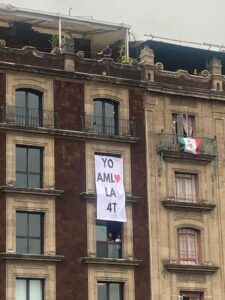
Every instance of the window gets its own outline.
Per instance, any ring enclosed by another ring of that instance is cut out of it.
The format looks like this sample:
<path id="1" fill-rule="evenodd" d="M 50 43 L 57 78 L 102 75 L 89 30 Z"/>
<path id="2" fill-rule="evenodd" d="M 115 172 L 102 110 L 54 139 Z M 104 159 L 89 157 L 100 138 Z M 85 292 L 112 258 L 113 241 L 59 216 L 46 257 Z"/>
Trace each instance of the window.
<path id="1" fill-rule="evenodd" d="M 33 126 L 35 127 L 42 126 L 42 95 L 40 92 L 29 89 L 17 89 L 16 92 L 15 106 L 15 110 L 16 124 L 20 125 Z"/>
<path id="2" fill-rule="evenodd" d="M 98 282 L 98 300 L 123 300 L 123 283 L 102 282 L 101 282 Z"/>
<path id="3" fill-rule="evenodd" d="M 16 186 L 18 187 L 29 188 L 41 188 L 42 186 L 42 171 L 43 167 L 42 158 L 43 150 L 44 149 L 35 147 L 19 146 L 17 144 L 16 149 Z"/>
<path id="4" fill-rule="evenodd" d="M 17 253 L 38 254 L 42 254 L 43 252 L 43 214 L 38 213 L 24 212 L 18 212 L 17 210 L 16 215 L 16 251 Z"/>
<path id="5" fill-rule="evenodd" d="M 102 221 L 97 220 L 96 227 L 96 253 L 97 257 L 108 258 L 121 258 L 122 256 L 122 240 L 121 235 L 122 223 L 118 222 Z"/>
<path id="6" fill-rule="evenodd" d="M 18 300 L 44 300 L 44 280 L 40 279 L 32 279 L 16 278 L 16 295 L 15 299 Z"/>
<path id="7" fill-rule="evenodd" d="M 118 133 L 118 103 L 113 101 L 109 99 L 95 99 L 94 102 L 94 115 L 93 119 L 94 125 L 94 130 L 96 133 L 113 135 L 117 135 Z"/>
<path id="8" fill-rule="evenodd" d="M 197 174 L 185 173 L 180 173 L 176 172 L 175 175 L 175 190 L 176 194 L 175 196 L 177 201 L 196 202 L 197 200 L 197 191 L 196 193 L 197 187 Z"/>
<path id="9" fill-rule="evenodd" d="M 183 228 L 178 230 L 178 238 L 179 254 L 179 258 L 181 263 L 195 264 L 199 262 L 199 231 L 193 229 L 187 228 Z"/>
<path id="10" fill-rule="evenodd" d="M 180 300 L 203 300 L 203 293 L 197 292 L 180 292 Z"/>
<path id="11" fill-rule="evenodd" d="M 173 123 L 173 127 L 174 133 L 175 133 L 180 136 L 189 137 L 193 137 L 195 133 L 195 117 L 191 115 L 183 114 L 174 114 L 172 115 Z"/>

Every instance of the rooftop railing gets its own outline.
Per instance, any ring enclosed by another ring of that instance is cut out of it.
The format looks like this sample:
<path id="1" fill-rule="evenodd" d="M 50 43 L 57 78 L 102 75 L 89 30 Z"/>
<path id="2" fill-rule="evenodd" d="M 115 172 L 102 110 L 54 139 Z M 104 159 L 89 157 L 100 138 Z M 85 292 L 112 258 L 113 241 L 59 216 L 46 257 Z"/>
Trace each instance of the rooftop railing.
<path id="1" fill-rule="evenodd" d="M 160 133 L 159 135 L 158 133 L 157 146 L 157 152 L 169 152 L 189 154 L 196 155 L 196 157 L 200 155 L 202 155 L 214 157 L 216 156 L 216 142 L 215 138 L 209 138 L 197 137 L 189 138 L 193 141 L 189 141 L 190 143 L 195 142 L 192 140 L 196 140 L 198 144 L 197 150 L 196 148 L 196 153 L 190 151 L 190 149 L 185 149 L 181 143 L 182 138 L 184 138 L 183 136 L 179 136 L 176 134 L 172 134 Z"/>
<path id="2" fill-rule="evenodd" d="M 6 105 L 4 106 L 3 117 L 3 122 L 10 124 L 21 126 L 34 127 L 56 128 L 57 126 L 57 121 L 56 114 L 54 111 L 38 109 L 34 109 L 15 106 Z"/>
<path id="3" fill-rule="evenodd" d="M 99 134 L 109 135 L 122 136 L 126 136 L 135 137 L 135 121 L 119 119 L 108 117 L 97 116 L 89 115 L 84 114 L 82 117 L 82 123 L 83 131 Z"/>

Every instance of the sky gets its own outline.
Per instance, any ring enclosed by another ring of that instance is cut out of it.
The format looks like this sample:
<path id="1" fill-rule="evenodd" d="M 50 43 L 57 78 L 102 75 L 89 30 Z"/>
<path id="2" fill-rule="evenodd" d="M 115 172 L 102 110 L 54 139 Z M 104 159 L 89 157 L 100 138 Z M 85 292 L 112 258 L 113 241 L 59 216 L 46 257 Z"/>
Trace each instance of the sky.
<path id="1" fill-rule="evenodd" d="M 129 24 L 132 28 L 132 32 L 136 39 L 147 39 L 143 34 L 151 34 L 158 36 L 182 40 L 186 40 L 201 43 L 205 42 L 220 45 L 225 44 L 225 1 L 223 0 L 161 0 L 111 0 L 113 1 L 105 0 L 39 0 L 33 2 L 29 0 L 13 0 L 6 2 L 15 6 L 20 7 L 51 12 L 57 12 L 67 14 L 72 7 L 71 15 L 76 16 L 93 16 L 94 19 Z M 0 3 L 4 2 L 0 0 Z"/>

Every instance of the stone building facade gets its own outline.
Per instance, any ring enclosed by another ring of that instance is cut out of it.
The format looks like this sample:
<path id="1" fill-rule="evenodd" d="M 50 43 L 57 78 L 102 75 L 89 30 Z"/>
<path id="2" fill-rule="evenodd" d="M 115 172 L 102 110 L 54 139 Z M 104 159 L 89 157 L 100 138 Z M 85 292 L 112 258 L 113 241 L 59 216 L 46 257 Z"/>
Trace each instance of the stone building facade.
<path id="1" fill-rule="evenodd" d="M 111 59 L 98 60 L 84 57 L 84 52 L 75 51 L 74 39 L 82 35 L 82 30 L 93 31 L 90 41 L 105 39 L 103 43 L 110 43 L 112 38 L 119 39 L 124 30 L 124 26 L 85 21 L 62 17 L 62 30 L 63 38 L 61 50 L 56 49 L 50 53 L 48 38 L 58 30 L 54 20 L 59 18 L 49 15 L 50 23 L 42 25 L 46 20 L 45 16 L 37 12 L 11 10 L 10 6 L 0 7 L 0 37 L 1 41 L 0 54 L 0 104 L 1 108 L 0 133 L 1 154 L 0 181 L 1 190 L 0 199 L 0 257 L 0 300 L 48 300 L 77 299 L 138 300 L 150 298 L 150 290 L 146 160 L 145 151 L 145 126 L 144 91 L 139 85 L 141 71 L 134 67 L 117 64 Z M 126 206 L 127 222 L 122 224 L 117 222 L 101 222 L 96 219 L 96 195 L 94 171 L 94 157 L 95 153 L 122 157 L 124 164 L 124 184 L 126 196 Z M 120 233 L 123 241 L 113 247 L 113 257 L 109 252 L 107 237 L 110 230 L 115 235 Z M 96 105 L 103 107 L 100 123 L 95 114 Z M 80 34 L 74 33 L 75 37 L 65 32 L 66 25 L 74 32 L 81 30 Z M 102 32 L 102 37 L 94 36 L 97 31 Z M 143 178 L 140 182 L 136 183 L 136 178 Z M 114 112 L 109 116 L 107 109 Z"/>
<path id="2" fill-rule="evenodd" d="M 134 59 L 133 64 L 120 64 L 109 58 L 96 59 L 96 53 L 107 44 L 115 44 L 122 39 L 126 42 L 127 27 L 49 14 L 48 18 L 39 12 L 16 9 L 8 5 L 0 7 L 0 216 L 0 300 L 35 300 L 60 300 L 64 299 L 89 300 L 225 300 L 224 255 L 224 206 L 223 202 L 224 180 L 224 123 L 225 55 L 221 53 L 151 41 L 140 43 L 130 43 L 130 54 Z M 96 194 L 94 168 L 94 154 L 123 157 L 127 223 L 103 222 L 96 219 Z M 48 41 L 58 33 L 58 22 L 61 22 L 62 36 L 60 48 L 51 49 Z M 109 233 L 122 235 L 122 243 L 113 248 L 113 257 L 107 239 Z M 196 148 L 191 153 L 186 151 L 181 146 L 181 138 Z M 101 122 L 97 117 L 100 109 Z"/>

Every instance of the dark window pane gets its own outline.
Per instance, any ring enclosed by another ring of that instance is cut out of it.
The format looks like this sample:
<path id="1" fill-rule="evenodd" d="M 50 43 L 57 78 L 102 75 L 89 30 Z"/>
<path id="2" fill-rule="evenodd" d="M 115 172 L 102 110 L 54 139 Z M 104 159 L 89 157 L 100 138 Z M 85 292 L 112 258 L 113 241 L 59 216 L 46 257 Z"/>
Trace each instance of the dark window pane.
<path id="1" fill-rule="evenodd" d="M 96 245 L 96 249 L 97 257 L 106 258 L 108 257 L 108 242 L 105 242 L 97 241 Z"/>
<path id="2" fill-rule="evenodd" d="M 106 225 L 96 225 L 96 240 L 99 241 L 107 241 L 107 229 Z"/>
<path id="3" fill-rule="evenodd" d="M 30 237 L 29 242 L 29 254 L 41 254 L 42 250 L 41 252 L 41 240 L 35 239 L 31 239 Z"/>
<path id="4" fill-rule="evenodd" d="M 41 215 L 39 214 L 30 214 L 29 217 L 29 236 L 34 237 L 40 237 L 41 235 Z"/>
<path id="5" fill-rule="evenodd" d="M 98 300 L 107 300 L 107 288 L 106 283 L 98 283 Z"/>
<path id="6" fill-rule="evenodd" d="M 16 177 L 16 187 L 20 187 L 23 188 L 27 187 L 27 175 L 25 174 L 18 174 L 17 172 Z"/>
<path id="7" fill-rule="evenodd" d="M 28 171 L 31 172 L 40 172 L 40 168 L 41 168 L 40 164 L 41 160 L 41 150 L 36 148 L 29 148 L 28 151 Z"/>
<path id="8" fill-rule="evenodd" d="M 15 104 L 16 102 L 16 107 L 20 107 L 25 108 L 25 92 L 23 91 L 16 91 L 16 99 Z"/>
<path id="9" fill-rule="evenodd" d="M 40 188 L 41 186 L 41 179 L 40 175 L 29 175 L 28 178 L 28 187 L 31 188 Z"/>
<path id="10" fill-rule="evenodd" d="M 43 287 L 42 280 L 29 280 L 29 286 L 30 284 L 29 293 L 29 300 L 42 300 L 43 290 L 42 292 Z"/>
<path id="11" fill-rule="evenodd" d="M 29 92 L 28 99 L 28 107 L 29 109 L 33 109 L 38 110 L 40 106 L 40 102 L 39 99 L 40 99 L 39 95 L 34 94 L 30 93 Z"/>
<path id="12" fill-rule="evenodd" d="M 115 108 L 116 104 L 115 103 L 105 102 L 105 117 L 108 118 L 114 118 L 115 116 Z"/>
<path id="13" fill-rule="evenodd" d="M 94 116 L 101 116 L 102 118 L 103 114 L 103 101 L 94 101 Z"/>
<path id="14" fill-rule="evenodd" d="M 28 220 L 27 213 L 25 213 L 17 212 L 16 215 L 16 235 L 19 236 L 27 236 L 28 234 Z"/>
<path id="15" fill-rule="evenodd" d="M 27 167 L 27 148 L 23 147 L 18 147 L 17 145 L 16 150 L 16 170 L 19 171 L 26 171 Z"/>
<path id="16" fill-rule="evenodd" d="M 16 252 L 19 253 L 28 253 L 28 251 L 27 238 L 18 238 L 17 236 L 16 243 Z"/>
<path id="17" fill-rule="evenodd" d="M 27 280 L 25 279 L 16 279 L 16 300 L 26 300 L 27 298 Z"/>
<path id="18" fill-rule="evenodd" d="M 108 300 L 121 300 L 120 295 L 120 284 L 118 283 L 110 283 L 109 288 L 110 299 Z"/>

